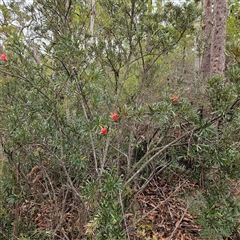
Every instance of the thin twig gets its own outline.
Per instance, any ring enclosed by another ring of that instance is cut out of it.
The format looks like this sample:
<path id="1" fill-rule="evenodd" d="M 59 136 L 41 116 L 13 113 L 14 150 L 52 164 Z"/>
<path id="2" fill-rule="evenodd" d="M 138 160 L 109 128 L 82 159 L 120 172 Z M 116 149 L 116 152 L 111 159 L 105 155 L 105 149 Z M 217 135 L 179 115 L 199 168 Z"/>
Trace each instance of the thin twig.
<path id="1" fill-rule="evenodd" d="M 176 231 L 183 219 L 186 214 L 187 210 L 188 210 L 188 206 L 187 206 L 181 218 L 176 225 L 175 229 L 174 229 L 169 238 L 169 240 L 171 240 Z"/>
<path id="2" fill-rule="evenodd" d="M 152 171 L 151 175 L 148 178 L 138 191 L 136 194 L 137 195 L 144 191 L 148 185 L 149 183 L 154 177 L 155 176 L 159 175 L 162 171 L 166 169 L 173 161 L 174 160 L 170 160 L 170 161 L 163 165 L 162 165 L 158 167 L 162 167 L 156 172 Z"/>
<path id="3" fill-rule="evenodd" d="M 187 132 L 181 136 L 173 140 L 173 141 L 166 145 L 162 147 L 157 147 L 148 152 L 142 157 L 140 161 L 135 164 L 132 169 L 132 170 L 129 175 L 131 176 L 126 182 L 124 185 L 125 186 L 127 186 L 142 170 L 158 156 L 164 151 L 171 146 L 186 136 L 192 132 L 200 128 L 195 128 Z M 145 160 L 147 156 L 149 156 L 152 152 L 156 152 L 154 151 L 158 151 L 144 163 L 141 166 L 137 169 L 137 167 Z M 132 174 L 136 169 L 138 170 L 132 175 Z"/>
<path id="4" fill-rule="evenodd" d="M 124 215 L 124 208 L 123 204 L 122 195 L 120 191 L 119 193 L 119 197 L 122 213 L 123 217 Z M 124 222 L 125 226 L 128 239 L 130 240 L 129 230 L 127 226 L 128 226 L 127 223 L 125 216 L 124 218 Z"/>

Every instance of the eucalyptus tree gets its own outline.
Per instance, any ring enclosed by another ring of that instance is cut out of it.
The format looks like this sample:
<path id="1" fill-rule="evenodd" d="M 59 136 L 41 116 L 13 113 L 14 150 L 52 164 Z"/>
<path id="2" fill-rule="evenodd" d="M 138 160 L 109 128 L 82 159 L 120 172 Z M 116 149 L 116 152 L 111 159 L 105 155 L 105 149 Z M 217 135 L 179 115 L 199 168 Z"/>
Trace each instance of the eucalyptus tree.
<path id="1" fill-rule="evenodd" d="M 217 74 L 224 75 L 225 69 L 225 53 L 226 35 L 227 13 L 228 15 L 227 4 L 227 0 L 204 0 L 204 5 L 203 7 L 204 11 L 203 32 L 204 44 L 202 62 L 202 70 L 201 68 L 202 74 L 203 82 L 205 82 L 207 78 Z"/>
<path id="2" fill-rule="evenodd" d="M 227 1 L 225 0 L 217 0 L 219 1 L 214 1 L 213 6 L 213 27 L 212 32 L 213 30 L 211 49 L 211 54 L 210 67 L 211 65 L 210 74 L 212 75 L 221 74 L 219 75 L 224 75 L 225 69 L 225 52 L 226 36 L 226 32 L 227 16 L 228 12 Z"/>
<path id="3" fill-rule="evenodd" d="M 212 11 L 212 7 L 213 3 L 212 0 L 206 0 L 205 2 L 204 0 L 203 10 L 204 16 L 202 30 L 203 28 L 203 42 L 204 40 L 203 49 L 203 53 L 201 67 L 202 76 L 203 82 L 205 82 L 207 77 L 211 76 L 210 75 L 210 69 L 211 49 L 211 45 L 212 37 L 211 39 L 212 30 L 213 16 Z"/>

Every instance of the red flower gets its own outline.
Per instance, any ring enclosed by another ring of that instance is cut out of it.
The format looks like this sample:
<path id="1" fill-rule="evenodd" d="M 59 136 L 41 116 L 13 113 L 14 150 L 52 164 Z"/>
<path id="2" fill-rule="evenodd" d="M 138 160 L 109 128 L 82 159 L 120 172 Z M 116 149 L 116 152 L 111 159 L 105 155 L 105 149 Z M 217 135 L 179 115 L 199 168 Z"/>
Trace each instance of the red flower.
<path id="1" fill-rule="evenodd" d="M 179 100 L 178 96 L 173 96 L 172 99 L 173 102 L 178 102 Z"/>
<path id="2" fill-rule="evenodd" d="M 106 135 L 107 135 L 108 132 L 106 127 L 101 127 L 101 131 L 100 129 L 101 134 Z"/>
<path id="3" fill-rule="evenodd" d="M 116 113 L 113 113 L 113 115 L 112 113 L 110 117 L 115 121 L 118 121 L 119 115 Z"/>
<path id="4" fill-rule="evenodd" d="M 7 55 L 6 54 L 2 54 L 1 56 L 0 54 L 0 59 L 4 60 L 2 61 L 7 61 Z"/>

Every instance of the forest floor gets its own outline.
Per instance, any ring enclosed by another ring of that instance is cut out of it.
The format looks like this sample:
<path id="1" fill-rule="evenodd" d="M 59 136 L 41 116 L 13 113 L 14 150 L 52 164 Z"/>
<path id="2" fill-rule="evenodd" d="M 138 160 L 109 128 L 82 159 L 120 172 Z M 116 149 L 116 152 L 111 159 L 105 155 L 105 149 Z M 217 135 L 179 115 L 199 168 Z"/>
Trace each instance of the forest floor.
<path id="1" fill-rule="evenodd" d="M 135 195 L 135 199 L 130 200 L 131 203 L 125 214 L 125 219 L 124 228 L 127 229 L 127 239 L 136 240 L 200 240 L 199 234 L 203 229 L 203 227 L 197 224 L 198 210 L 198 206 L 194 204 L 201 197 L 205 190 L 197 184 L 190 180 L 186 175 L 176 174 L 164 174 L 153 179 L 144 190 L 140 191 Z M 37 206 L 32 202 L 28 202 L 24 201 L 19 207 L 19 216 L 26 216 L 32 212 L 38 212 L 33 221 L 39 229 L 43 229 L 47 230 L 52 215 L 51 213 L 51 209 L 55 209 L 49 200 L 45 205 Z M 79 208 L 79 202 L 74 198 L 69 198 L 66 202 L 62 201 L 64 204 L 66 212 L 59 213 L 59 216 L 66 220 L 64 228 L 71 230 L 72 228 L 77 222 L 79 218 L 79 212 L 81 208 Z M 236 196 L 240 196 L 240 182 L 238 181 L 233 187 L 233 191 Z M 71 237 L 65 239 L 81 239 L 85 235 L 84 226 L 81 226 L 82 232 L 81 238 L 74 238 L 69 231 Z M 224 240 L 239 240 L 239 237 L 231 237 Z M 0 158 L 0 177 L 2 164 Z M 38 185 L 34 185 L 34 189 L 38 189 Z M 42 190 L 39 186 L 39 192 Z M 139 191 L 136 186 L 136 191 Z M 57 212 L 55 217 L 58 217 Z M 80 209 L 77 211 L 73 209 Z"/>
<path id="2" fill-rule="evenodd" d="M 138 216 L 136 221 L 134 216 L 130 214 L 128 217 L 129 233 L 130 239 L 135 239 L 158 240 L 156 239 L 167 240 L 173 239 L 180 240 L 194 240 L 199 239 L 199 233 L 203 228 L 195 222 L 197 216 L 192 214 L 190 210 L 193 199 L 191 196 L 195 196 L 195 198 L 204 190 L 194 183 L 192 183 L 184 177 L 175 176 L 167 177 L 166 176 L 162 178 L 153 179 L 145 190 L 137 195 L 136 207 Z"/>
<path id="3" fill-rule="evenodd" d="M 197 205 L 194 205 L 195 200 L 202 196 L 204 189 L 191 181 L 187 180 L 186 176 L 182 177 L 175 175 L 175 176 L 159 178 L 152 180 L 148 187 L 142 192 L 137 195 L 137 200 L 138 216 L 137 221 L 132 214 L 128 217 L 129 233 L 129 238 L 133 240 L 191 240 L 204 239 L 199 237 L 199 233 L 203 230 L 203 227 L 197 224 Z M 234 191 L 236 195 L 240 196 L 239 182 L 237 182 Z M 224 239 L 226 240 L 239 240 L 239 237 L 234 236 Z M 194 209 L 195 214 L 192 213 Z"/>

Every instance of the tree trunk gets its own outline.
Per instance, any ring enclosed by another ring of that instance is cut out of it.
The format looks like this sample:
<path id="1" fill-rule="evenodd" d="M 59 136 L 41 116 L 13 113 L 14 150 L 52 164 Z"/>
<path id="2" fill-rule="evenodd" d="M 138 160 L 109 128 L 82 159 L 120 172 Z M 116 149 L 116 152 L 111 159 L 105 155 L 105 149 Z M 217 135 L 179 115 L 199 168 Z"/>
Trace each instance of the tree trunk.
<path id="1" fill-rule="evenodd" d="M 205 0 L 203 5 L 204 10 L 203 31 L 203 42 L 204 40 L 203 53 L 201 67 L 201 71 L 202 75 L 203 85 L 206 83 L 206 79 L 214 75 L 219 74 L 224 75 L 225 65 L 225 54 L 224 54 L 226 38 L 226 31 L 227 9 L 227 0 Z"/>
<path id="2" fill-rule="evenodd" d="M 225 56 L 224 49 L 225 51 L 226 33 L 227 6 L 227 0 L 204 0 L 203 6 L 204 16 L 202 30 L 204 44 L 203 45 L 203 52 L 200 72 L 201 70 L 202 86 L 202 93 L 205 94 L 206 83 L 207 79 L 215 75 L 219 74 L 223 76 L 225 68 Z M 208 115 L 208 110 L 201 107 L 202 116 L 204 117 Z"/>
<path id="3" fill-rule="evenodd" d="M 214 16 L 213 25 L 212 42 L 211 46 L 210 75 L 215 75 L 217 74 L 224 75 L 225 65 L 225 53 L 226 31 L 227 9 L 227 0 L 215 0 L 214 3 Z"/>
<path id="4" fill-rule="evenodd" d="M 203 42 L 204 40 L 203 48 L 203 52 L 201 64 L 201 71 L 202 75 L 203 85 L 205 85 L 206 81 L 207 78 L 210 77 L 210 70 L 211 50 L 211 43 L 212 37 L 211 37 L 213 22 L 213 12 L 212 14 L 213 7 L 212 9 L 213 4 L 213 0 L 205 0 L 204 3 L 203 7 L 204 15 L 202 30 L 203 32 Z"/>
<path id="5" fill-rule="evenodd" d="M 91 6 L 90 4 L 91 10 L 90 15 L 91 13 L 90 24 L 90 33 L 93 38 L 94 32 L 94 23 L 96 16 L 96 9 L 95 4 L 96 4 L 95 0 L 91 0 Z"/>

